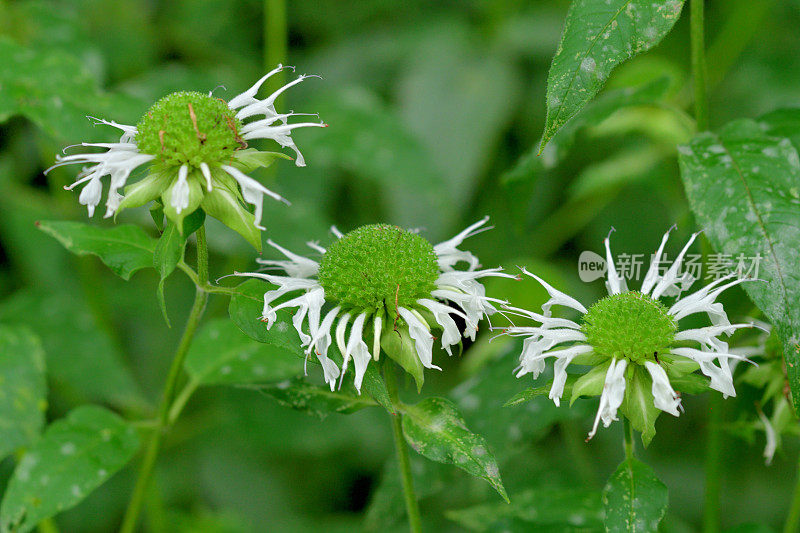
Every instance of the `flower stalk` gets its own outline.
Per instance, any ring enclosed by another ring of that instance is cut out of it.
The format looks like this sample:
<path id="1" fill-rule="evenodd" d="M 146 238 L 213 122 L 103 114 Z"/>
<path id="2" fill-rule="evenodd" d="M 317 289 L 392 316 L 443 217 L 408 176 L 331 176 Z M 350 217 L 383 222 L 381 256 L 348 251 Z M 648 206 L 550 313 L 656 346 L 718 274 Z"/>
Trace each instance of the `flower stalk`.
<path id="1" fill-rule="evenodd" d="M 165 433 L 171 428 L 175 421 L 170 418 L 171 407 L 185 358 L 193 339 L 205 309 L 209 294 L 200 287 L 208 283 L 208 253 L 204 226 L 200 226 L 196 234 L 197 240 L 197 270 L 198 284 L 193 305 L 182 336 L 173 358 L 162 396 L 157 419 L 157 423 L 151 434 L 140 468 L 133 495 L 129 503 L 120 531 L 122 533 L 134 533 L 143 506 L 149 483 L 157 460 Z"/>
<path id="2" fill-rule="evenodd" d="M 418 533 L 422 531 L 420 513 L 414 487 L 407 444 L 404 438 L 402 428 L 402 414 L 399 408 L 400 404 L 394 366 L 388 362 L 384 362 L 383 373 L 389 395 L 396 414 L 391 416 L 393 432 L 405 502 L 411 533 Z"/>

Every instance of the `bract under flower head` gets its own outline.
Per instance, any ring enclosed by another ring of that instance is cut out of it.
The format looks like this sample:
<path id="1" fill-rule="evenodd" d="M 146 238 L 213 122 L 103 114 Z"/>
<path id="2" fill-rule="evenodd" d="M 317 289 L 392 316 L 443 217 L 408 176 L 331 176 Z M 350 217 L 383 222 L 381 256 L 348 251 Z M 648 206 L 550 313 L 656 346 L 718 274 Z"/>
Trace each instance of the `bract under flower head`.
<path id="1" fill-rule="evenodd" d="M 451 239 L 434 246 L 415 233 L 384 224 L 364 226 L 345 235 L 332 228 L 338 240 L 326 249 L 313 242 L 308 245 L 323 255 L 320 262 L 293 253 L 270 241 L 271 245 L 286 256 L 286 260 L 258 260 L 267 268 L 277 268 L 286 272 L 285 276 L 266 273 L 244 273 L 236 275 L 260 278 L 279 287 L 265 292 L 262 319 L 270 328 L 277 320 L 277 312 L 288 307 L 296 309 L 292 322 L 308 355 L 314 352 L 322 365 L 325 379 L 333 391 L 337 379 L 342 379 L 352 359 L 355 368 L 354 385 L 359 390 L 370 359 L 378 359 L 381 349 L 415 378 L 419 387 L 423 380 L 423 368 L 441 369 L 433 363 L 434 329 L 441 330 L 440 346 L 451 355 L 453 346 L 459 344 L 462 336 L 474 339 L 480 320 L 496 312 L 493 304 L 504 303 L 486 296 L 484 286 L 477 280 L 490 276 L 515 277 L 502 273 L 500 268 L 482 270 L 475 256 L 458 248 L 464 239 L 480 231 L 488 219 L 484 219 Z M 328 355 L 334 341 L 342 357 L 341 367 Z M 466 270 L 455 269 L 461 263 L 469 264 Z M 300 295 L 288 296 L 299 291 Z"/>
<path id="2" fill-rule="evenodd" d="M 682 297 L 682 292 L 690 288 L 694 281 L 690 274 L 680 272 L 684 257 L 697 234 L 692 236 L 669 268 L 662 272 L 660 266 L 669 231 L 664 236 L 647 272 L 640 291 L 630 293 L 624 280 L 617 272 L 611 252 L 609 236 L 605 240 L 608 273 L 606 285 L 610 295 L 587 308 L 575 299 L 556 289 L 534 274 L 522 270 L 543 285 L 551 298 L 542 306 L 542 314 L 507 306 L 507 313 L 540 322 L 537 326 L 513 326 L 505 330 L 508 335 L 525 337 L 517 377 L 530 373 L 536 378 L 544 369 L 546 358 L 555 358 L 554 377 L 549 396 L 558 405 L 568 380 L 567 368 L 570 363 L 593 365 L 595 369 L 576 379 L 572 385 L 572 400 L 582 395 L 601 396 L 599 409 L 589 437 L 594 435 L 601 420 L 607 428 L 620 408 L 647 443 L 655 433 L 654 421 L 660 410 L 679 416 L 680 398 L 670 382 L 670 378 L 682 378 L 698 370 L 710 378 L 709 387 L 729 396 L 735 396 L 730 361 L 746 359 L 731 351 L 720 337 L 753 324 L 731 324 L 721 304 L 715 301 L 723 291 L 748 279 L 732 279 L 734 274 L 723 277 L 693 293 Z M 706 313 L 713 325 L 694 329 L 678 330 L 679 319 L 700 313 Z M 551 308 L 556 305 L 567 307 L 582 314 L 582 323 L 551 316 Z M 637 401 L 647 389 L 653 401 Z M 661 298 L 678 296 L 670 305 L 665 305 Z"/>
<path id="3" fill-rule="evenodd" d="M 274 107 L 275 99 L 286 90 L 310 77 L 301 75 L 261 101 L 255 96 L 266 79 L 285 68 L 280 65 L 259 80 L 249 89 L 226 102 L 219 98 L 196 92 L 179 92 L 166 96 L 153 105 L 136 126 L 95 119 L 99 123 L 115 127 L 124 132 L 117 143 L 80 143 L 83 147 L 99 148 L 107 151 L 57 156 L 57 163 L 45 172 L 60 166 L 78 164 L 86 165 L 68 190 L 83 184 L 79 200 L 92 216 L 102 197 L 102 177 L 110 176 L 105 216 L 110 217 L 124 209 L 144 205 L 152 201 L 161 201 L 166 215 L 182 231 L 182 220 L 199 207 L 242 235 L 259 250 L 261 246 L 260 229 L 264 195 L 283 201 L 281 197 L 247 174 L 258 168 L 269 166 L 277 158 L 289 158 L 281 153 L 260 151 L 247 146 L 248 140 L 269 139 L 295 151 L 297 166 L 305 166 L 305 160 L 291 137 L 292 130 L 304 127 L 325 127 L 323 122 L 288 123 L 288 119 L 301 113 L 279 114 Z M 149 175 L 131 184 L 126 183 L 135 170 L 149 162 Z M 248 211 L 247 204 L 254 206 L 254 214 Z"/>

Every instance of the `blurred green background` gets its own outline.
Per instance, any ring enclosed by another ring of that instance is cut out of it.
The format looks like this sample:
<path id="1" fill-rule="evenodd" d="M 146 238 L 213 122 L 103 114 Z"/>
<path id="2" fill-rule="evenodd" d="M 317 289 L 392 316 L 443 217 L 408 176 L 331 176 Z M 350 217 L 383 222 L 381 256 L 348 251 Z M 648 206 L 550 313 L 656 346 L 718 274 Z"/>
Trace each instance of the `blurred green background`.
<path id="1" fill-rule="evenodd" d="M 524 264 L 585 301 L 603 294 L 602 282 L 582 284 L 577 277 L 577 255 L 583 250 L 601 251 L 602 239 L 613 224 L 615 251 L 650 254 L 669 225 L 679 224 L 671 253 L 694 227 L 678 174 L 675 146 L 691 136 L 688 27 L 685 15 L 661 45 L 617 69 L 605 91 L 658 83 L 658 105 L 629 105 L 595 123 L 578 118 L 542 157 L 535 156 L 543 124 L 545 80 L 568 6 L 568 1 L 292 1 L 288 4 L 288 64 L 318 75 L 289 92 L 280 109 L 318 113 L 331 127 L 293 135 L 309 164 L 303 169 L 284 162 L 258 176 L 294 205 L 266 204 L 264 235 L 299 253 L 307 240 L 329 241 L 332 223 L 345 231 L 378 220 L 421 229 L 432 242 L 440 241 L 487 214 L 496 228 L 466 243 L 487 266 Z M 64 191 L 77 169 L 41 174 L 65 144 L 113 140 L 112 128 L 92 127 L 86 115 L 132 124 L 160 97 L 176 90 L 210 90 L 227 99 L 247 88 L 270 67 L 265 53 L 264 4 L 253 1 L 130 1 L 0 2 L 0 321 L 26 323 L 43 338 L 50 375 L 49 418 L 58 418 L 75 405 L 94 400 L 134 417 L 152 410 L 181 328 L 166 328 L 155 298 L 158 276 L 148 269 L 125 283 L 92 258 L 75 258 L 33 225 L 37 219 L 86 219 L 75 192 Z M 403 507 L 387 418 L 377 409 L 319 419 L 288 410 L 252 391 L 221 387 L 201 389 L 166 442 L 144 524 L 151 531 L 405 531 Z M 622 457 L 619 423 L 584 445 L 597 400 L 557 409 L 544 398 L 518 409 L 501 405 L 532 382 L 512 378 L 519 347 L 500 340 L 489 344 L 486 330 L 461 358 L 437 358 L 444 372 L 427 374 L 423 395 L 446 395 L 460 404 L 471 429 L 484 434 L 497 454 L 510 498 L 532 487 L 600 487 Z M 712 127 L 800 102 L 799 2 L 795 0 L 716 0 L 707 2 Z M 726 528 L 748 522 L 781 523 L 794 479 L 797 444 L 791 441 L 768 468 L 761 458 L 763 435 L 750 440 L 731 435 L 725 439 L 722 515 Z M 671 491 L 667 531 L 695 531 L 702 512 L 704 434 L 707 397 L 685 398 L 682 418 L 660 417 L 656 439 L 643 456 Z M 485 483 L 451 467 L 416 458 L 416 474 L 427 530 L 463 530 L 449 512 L 482 503 L 502 503 Z M 64 531 L 113 531 L 134 483 L 130 466 L 77 507 L 57 518 Z M 212 278 L 254 266 L 254 252 L 240 236 L 209 220 Z M 531 283 L 496 282 L 488 289 L 520 306 L 540 305 L 545 294 Z M 184 321 L 194 287 L 177 274 L 166 282 L 172 324 Z M 751 412 L 758 392 L 745 390 L 724 404 L 724 420 L 731 423 Z M 742 292 L 730 291 L 725 301 L 732 317 L 748 316 L 754 309 Z M 119 218 L 156 231 L 146 209 L 125 211 Z M 213 295 L 207 318 L 226 317 L 227 298 Z M 4 486 L 14 463 L 0 463 L 0 489 Z"/>

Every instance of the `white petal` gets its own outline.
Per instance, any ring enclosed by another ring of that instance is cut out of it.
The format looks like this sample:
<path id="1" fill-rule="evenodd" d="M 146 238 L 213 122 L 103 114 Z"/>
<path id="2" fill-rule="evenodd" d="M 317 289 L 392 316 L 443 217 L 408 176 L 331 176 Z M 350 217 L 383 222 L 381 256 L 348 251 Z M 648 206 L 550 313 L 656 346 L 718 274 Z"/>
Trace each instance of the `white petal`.
<path id="1" fill-rule="evenodd" d="M 777 433 L 769 420 L 759 408 L 757 413 L 764 427 L 766 440 L 765 448 L 763 454 L 766 465 L 770 465 L 773 459 L 777 446 Z"/>
<path id="2" fill-rule="evenodd" d="M 189 206 L 189 200 L 190 190 L 187 179 L 188 171 L 188 167 L 184 163 L 179 169 L 177 182 L 173 188 L 171 198 L 171 206 L 179 213 L 180 213 Z"/>
<path id="3" fill-rule="evenodd" d="M 660 278 L 659 272 L 659 268 L 664 248 L 671 232 L 674 228 L 674 225 L 664 234 L 660 245 L 656 253 L 652 259 L 642 285 L 641 290 L 642 294 L 649 295 L 650 292 Z"/>
<path id="4" fill-rule="evenodd" d="M 677 417 L 679 414 L 678 408 L 680 405 L 680 399 L 671 386 L 665 371 L 660 365 L 650 361 L 645 361 L 645 366 L 649 373 L 652 379 L 652 392 L 654 399 L 654 406 Z"/>
<path id="5" fill-rule="evenodd" d="M 415 342 L 416 351 L 422 365 L 426 367 L 441 370 L 441 368 L 432 364 L 432 356 L 433 338 L 428 327 L 410 310 L 400 307 L 398 311 L 400 315 L 407 324 L 409 329 L 409 333 L 411 337 Z"/>
<path id="6" fill-rule="evenodd" d="M 689 248 L 697 237 L 700 232 L 695 232 L 690 238 L 673 263 L 664 275 L 658 282 L 653 290 L 652 298 L 657 299 L 663 295 L 674 295 L 687 288 L 693 281 L 692 277 L 681 276 L 677 275 L 681 267 L 683 259 Z"/>
<path id="7" fill-rule="evenodd" d="M 366 318 L 366 314 L 362 313 L 357 316 L 352 325 L 350 337 L 347 347 L 346 356 L 348 358 L 352 357 L 353 359 L 355 370 L 354 384 L 356 388 L 360 393 L 364 375 L 371 357 L 366 344 L 363 339 L 363 328 Z"/>
<path id="8" fill-rule="evenodd" d="M 552 399 L 556 406 L 560 406 L 560 400 L 564 390 L 565 385 L 568 375 L 566 371 L 567 367 L 576 356 L 582 354 L 592 351 L 592 347 L 587 345 L 578 345 L 548 354 L 557 358 L 554 367 L 554 374 L 553 383 L 548 397 Z"/>
<path id="9" fill-rule="evenodd" d="M 607 277 L 608 277 L 606 285 L 610 295 L 615 295 L 623 292 L 627 292 L 627 288 L 626 281 L 621 277 L 618 274 L 615 267 L 610 247 L 610 233 L 604 240 L 606 252 L 606 258 L 608 270 Z"/>
<path id="10" fill-rule="evenodd" d="M 537 276 L 522 268 L 523 273 L 537 280 L 545 289 L 551 298 L 542 307 L 544 316 L 548 317 L 551 316 L 550 308 L 554 305 L 559 305 L 569 307 L 585 314 L 587 311 L 585 307 L 578 301 L 553 287 Z"/>
<path id="11" fill-rule="evenodd" d="M 596 433 L 599 421 L 602 419 L 604 427 L 608 427 L 613 421 L 617 420 L 617 411 L 623 400 L 626 384 L 624 374 L 627 364 L 627 359 L 618 360 L 614 359 L 611 363 L 607 372 L 598 410 L 592 429 L 588 435 L 588 439 L 591 439 Z"/>

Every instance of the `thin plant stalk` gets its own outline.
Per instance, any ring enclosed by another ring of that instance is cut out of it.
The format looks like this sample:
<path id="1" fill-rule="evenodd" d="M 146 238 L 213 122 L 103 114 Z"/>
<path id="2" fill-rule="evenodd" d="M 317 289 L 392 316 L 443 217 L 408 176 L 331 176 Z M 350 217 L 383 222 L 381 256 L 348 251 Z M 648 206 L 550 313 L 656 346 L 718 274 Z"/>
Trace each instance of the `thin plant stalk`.
<path id="1" fill-rule="evenodd" d="M 691 66 L 694 91 L 694 111 L 698 131 L 706 131 L 709 126 L 709 120 L 707 86 L 707 74 L 704 35 L 704 0 L 691 0 L 690 11 Z"/>
<path id="2" fill-rule="evenodd" d="M 134 533 L 144 503 L 147 490 L 158 456 L 165 433 L 171 428 L 174 422 L 169 416 L 173 399 L 182 369 L 184 360 L 196 332 L 206 306 L 209 294 L 202 288 L 208 281 L 208 253 L 204 226 L 196 232 L 197 244 L 197 266 L 198 284 L 193 305 L 182 336 L 173 358 L 160 403 L 156 426 L 152 431 L 139 472 L 133 494 L 126 511 L 120 531 L 122 533 Z"/>
<path id="3" fill-rule="evenodd" d="M 634 439 L 634 433 L 633 428 L 627 417 L 623 417 L 623 445 L 625 456 L 626 461 L 631 461 L 634 457 L 635 448 Z"/>
<path id="4" fill-rule="evenodd" d="M 415 493 L 408 449 L 402 430 L 402 415 L 399 408 L 400 404 L 394 366 L 387 362 L 384 366 L 384 377 L 389 395 L 395 410 L 396 414 L 391 416 L 394 438 L 407 513 L 411 533 L 422 533 L 421 518 L 417 499 Z"/>
<path id="5" fill-rule="evenodd" d="M 784 533 L 797 533 L 800 529 L 800 458 L 798 458 L 798 463 L 796 483 L 793 493 L 790 509 L 785 522 L 783 530 Z"/>

